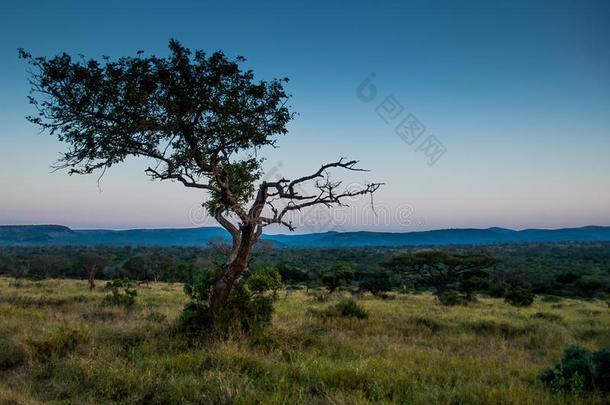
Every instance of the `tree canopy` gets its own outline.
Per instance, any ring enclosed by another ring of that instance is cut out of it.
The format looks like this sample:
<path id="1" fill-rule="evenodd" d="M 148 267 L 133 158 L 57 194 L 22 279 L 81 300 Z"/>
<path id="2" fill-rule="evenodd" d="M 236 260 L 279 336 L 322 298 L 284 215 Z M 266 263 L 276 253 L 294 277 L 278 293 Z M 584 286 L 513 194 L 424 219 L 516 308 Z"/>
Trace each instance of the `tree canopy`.
<path id="1" fill-rule="evenodd" d="M 262 179 L 262 161 L 258 153 L 262 147 L 276 147 L 277 137 L 287 133 L 286 125 L 294 117 L 287 104 L 289 96 L 284 89 L 287 78 L 256 82 L 253 71 L 240 68 L 245 58 L 228 59 L 221 51 L 209 55 L 199 50 L 194 52 L 172 39 L 169 44 L 170 55 L 166 57 L 146 56 L 140 51 L 133 57 L 93 59 L 75 58 L 65 53 L 52 58 L 36 57 L 21 49 L 20 56 L 30 64 L 30 102 L 37 108 L 38 114 L 27 118 L 68 145 L 57 165 L 73 174 L 88 174 L 98 170 L 104 171 L 129 157 L 145 157 L 153 163 L 145 170 L 152 179 L 177 181 L 188 187 L 206 191 L 209 195 L 205 205 L 210 213 L 232 236 L 232 248 L 224 270 L 217 281 L 212 306 L 215 311 L 222 306 L 238 276 L 247 268 L 253 246 L 267 225 L 278 224 L 295 229 L 286 215 L 314 205 L 334 206 L 343 204 L 344 198 L 374 193 L 382 184 L 369 182 L 357 191 L 342 189 L 342 181 L 331 180 L 329 171 L 335 168 L 358 171 L 357 161 L 344 159 L 325 164 L 311 174 L 289 180 L 266 181 Z"/>

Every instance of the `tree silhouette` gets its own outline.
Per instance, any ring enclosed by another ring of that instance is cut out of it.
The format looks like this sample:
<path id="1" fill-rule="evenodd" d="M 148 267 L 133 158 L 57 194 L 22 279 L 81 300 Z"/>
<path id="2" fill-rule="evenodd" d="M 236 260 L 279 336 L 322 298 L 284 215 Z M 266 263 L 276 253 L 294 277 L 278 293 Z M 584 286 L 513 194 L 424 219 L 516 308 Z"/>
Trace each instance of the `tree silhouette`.
<path id="1" fill-rule="evenodd" d="M 280 224 L 294 231 L 294 226 L 286 215 L 314 205 L 341 206 L 347 197 L 374 193 L 382 184 L 371 182 L 358 191 L 341 189 L 341 182 L 329 180 L 329 169 L 360 171 L 355 160 L 340 159 L 323 165 L 313 173 L 293 180 L 262 181 L 262 160 L 256 154 L 262 147 L 276 147 L 276 137 L 287 133 L 286 124 L 294 117 L 287 104 L 289 96 L 283 88 L 288 79 L 255 82 L 253 71 L 241 69 L 242 56 L 230 61 L 221 51 L 207 56 L 203 51 L 192 52 L 175 40 L 169 42 L 170 55 L 166 57 L 144 57 L 142 50 L 134 57 L 124 57 L 114 61 L 105 56 L 101 61 L 76 58 L 64 53 L 52 58 L 36 57 L 21 49 L 20 56 L 28 62 L 31 88 L 29 100 L 38 109 L 38 114 L 27 119 L 69 146 L 55 167 L 69 169 L 69 174 L 88 174 L 98 170 L 103 171 L 131 156 L 148 158 L 152 164 L 145 171 L 152 179 L 177 181 L 188 187 L 209 192 L 206 209 L 231 234 L 232 246 L 222 272 L 214 284 L 210 300 L 210 313 L 215 314 L 222 309 L 235 282 L 247 268 L 253 246 L 267 225 Z M 312 193 L 303 191 L 307 183 Z"/>
<path id="2" fill-rule="evenodd" d="M 456 284 L 466 284 L 459 286 L 468 301 L 473 298 L 472 282 L 474 278 L 487 277 L 483 271 L 493 266 L 497 263 L 496 259 L 486 254 L 473 252 L 459 253 L 431 250 L 396 256 L 382 265 L 390 270 L 394 271 L 400 275 L 409 283 L 433 288 L 436 296 L 444 304 L 450 293 L 457 293 Z"/>

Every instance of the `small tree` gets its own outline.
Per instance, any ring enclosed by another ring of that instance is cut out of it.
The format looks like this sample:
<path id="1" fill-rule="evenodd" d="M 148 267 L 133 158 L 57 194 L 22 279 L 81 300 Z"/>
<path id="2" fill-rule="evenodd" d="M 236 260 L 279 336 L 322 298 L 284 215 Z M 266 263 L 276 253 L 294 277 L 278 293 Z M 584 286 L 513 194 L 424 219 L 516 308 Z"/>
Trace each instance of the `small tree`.
<path id="1" fill-rule="evenodd" d="M 124 262 L 122 266 L 125 273 L 129 278 L 148 284 L 150 277 L 151 264 L 152 264 L 150 257 L 140 254 L 131 257 Z"/>
<path id="2" fill-rule="evenodd" d="M 467 282 L 476 276 L 480 277 L 483 270 L 492 266 L 496 263 L 495 259 L 487 255 L 478 253 L 456 253 L 440 251 L 421 251 L 413 254 L 401 255 L 393 258 L 384 264 L 385 267 L 396 272 L 404 278 L 406 282 L 433 288 L 436 295 L 440 302 L 446 304 L 453 304 L 460 301 L 456 299 L 461 282 Z M 460 298 L 464 300 L 472 299 L 474 293 L 466 288 L 466 294 Z"/>
<path id="3" fill-rule="evenodd" d="M 89 174 L 99 170 L 104 171 L 130 157 L 141 157 L 153 162 L 145 171 L 152 179 L 178 182 L 189 188 L 207 192 L 210 198 L 204 205 L 208 211 L 231 235 L 231 249 L 212 287 L 208 310 L 213 317 L 223 310 L 233 287 L 248 267 L 253 246 L 260 237 L 265 226 L 278 223 L 294 231 L 290 216 L 305 208 L 320 205 L 328 207 L 342 205 L 347 198 L 375 193 L 381 183 L 368 183 L 358 190 L 342 189 L 342 182 L 329 179 L 331 169 L 360 170 L 355 160 L 340 159 L 323 165 L 314 173 L 292 179 L 262 180 L 262 160 L 258 155 L 260 148 L 276 146 L 276 137 L 287 133 L 286 124 L 294 117 L 287 104 L 288 96 L 283 87 L 287 79 L 255 82 L 253 71 L 241 69 L 242 57 L 230 61 L 221 51 L 207 56 L 203 51 L 192 52 L 174 40 L 169 43 L 170 57 L 136 55 L 112 61 L 106 57 L 101 61 L 76 59 L 65 53 L 50 59 L 33 56 L 20 49 L 20 56 L 30 64 L 31 102 L 38 110 L 38 115 L 27 118 L 69 146 L 56 167 L 69 169 L 69 174 Z"/>
<path id="4" fill-rule="evenodd" d="M 92 290 L 95 288 L 95 278 L 97 271 L 102 269 L 110 263 L 111 259 L 107 256 L 96 252 L 91 250 L 87 250 L 80 253 L 77 258 L 77 268 L 84 270 L 87 275 L 89 289 Z"/>
<path id="5" fill-rule="evenodd" d="M 392 290 L 395 284 L 394 275 L 389 271 L 377 269 L 360 272 L 357 274 L 358 280 L 358 286 L 360 291 L 367 291 L 376 296 L 381 296 L 385 293 Z"/>
<path id="6" fill-rule="evenodd" d="M 355 275 L 355 271 L 350 263 L 340 262 L 341 263 L 336 263 L 325 271 L 322 275 L 321 280 L 323 284 L 327 289 L 329 293 L 333 293 L 339 286 L 345 285 L 349 283 L 354 279 Z"/>
<path id="7" fill-rule="evenodd" d="M 110 293 L 105 296 L 102 302 L 103 305 L 109 305 L 129 307 L 133 306 L 137 293 L 135 286 L 130 280 L 126 278 L 115 279 L 107 283 L 104 288 Z"/>

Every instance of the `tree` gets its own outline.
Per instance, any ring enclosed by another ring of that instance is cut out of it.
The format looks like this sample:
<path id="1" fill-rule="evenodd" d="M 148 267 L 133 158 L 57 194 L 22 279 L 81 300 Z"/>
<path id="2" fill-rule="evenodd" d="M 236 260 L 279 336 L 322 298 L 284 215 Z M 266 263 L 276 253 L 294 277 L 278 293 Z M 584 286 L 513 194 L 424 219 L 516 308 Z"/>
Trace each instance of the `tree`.
<path id="1" fill-rule="evenodd" d="M 336 263 L 324 272 L 321 277 L 321 281 L 328 290 L 329 293 L 332 293 L 339 287 L 347 284 L 353 280 L 355 276 L 355 271 L 353 267 L 350 263 L 340 262 Z"/>
<path id="2" fill-rule="evenodd" d="M 359 291 L 367 291 L 376 296 L 383 296 L 386 292 L 391 291 L 395 284 L 394 281 L 394 276 L 391 272 L 374 268 L 376 269 L 359 272 L 357 275 L 359 279 L 358 282 Z"/>
<path id="3" fill-rule="evenodd" d="M 150 264 L 150 268 L 153 278 L 155 282 L 162 280 L 172 267 L 172 263 L 173 261 L 172 256 L 166 253 L 159 252 L 155 252 L 151 255 Z"/>
<path id="4" fill-rule="evenodd" d="M 151 262 L 150 257 L 140 254 L 131 257 L 125 261 L 122 266 L 126 276 L 131 279 L 133 279 L 143 283 L 148 284 L 150 277 Z"/>
<path id="5" fill-rule="evenodd" d="M 455 302 L 455 297 L 462 282 L 467 283 L 474 277 L 481 278 L 483 270 L 492 266 L 497 262 L 494 258 L 485 254 L 475 253 L 456 253 L 440 251 L 421 251 L 417 253 L 397 256 L 384 264 L 385 267 L 400 274 L 406 281 L 433 288 L 438 299 L 443 303 Z M 473 292 L 468 288 L 462 288 L 462 292 L 466 293 L 464 299 L 473 298 Z"/>
<path id="6" fill-rule="evenodd" d="M 89 289 L 92 290 L 95 288 L 95 276 L 98 270 L 103 269 L 110 261 L 110 257 L 90 250 L 87 250 L 80 253 L 77 258 L 77 267 L 85 271 L 87 273 Z"/>
<path id="7" fill-rule="evenodd" d="M 283 88 L 288 79 L 255 82 L 253 71 L 240 69 L 243 57 L 230 60 L 220 51 L 207 56 L 203 51 L 192 52 L 174 40 L 169 43 L 170 55 L 166 57 L 144 57 L 141 51 L 134 57 L 124 57 L 114 61 L 105 56 L 102 61 L 74 58 L 64 53 L 52 58 L 34 57 L 22 49 L 19 56 L 30 64 L 30 101 L 39 113 L 27 119 L 69 146 L 55 167 L 69 169 L 69 174 L 90 174 L 98 170 L 102 172 L 130 157 L 144 157 L 152 163 L 145 171 L 152 179 L 178 182 L 187 187 L 207 192 L 209 197 L 204 207 L 231 235 L 231 250 L 213 286 L 209 301 L 209 311 L 215 315 L 222 310 L 235 283 L 248 266 L 253 247 L 266 225 L 279 224 L 294 230 L 290 216 L 305 208 L 317 205 L 342 206 L 347 198 L 375 193 L 382 183 L 368 183 L 358 190 L 342 189 L 342 182 L 329 179 L 331 169 L 361 171 L 355 160 L 340 159 L 323 165 L 312 174 L 292 179 L 262 180 L 262 160 L 257 153 L 264 147 L 275 147 L 278 136 L 287 133 L 286 125 L 294 117 L 287 104 L 289 97 Z"/>

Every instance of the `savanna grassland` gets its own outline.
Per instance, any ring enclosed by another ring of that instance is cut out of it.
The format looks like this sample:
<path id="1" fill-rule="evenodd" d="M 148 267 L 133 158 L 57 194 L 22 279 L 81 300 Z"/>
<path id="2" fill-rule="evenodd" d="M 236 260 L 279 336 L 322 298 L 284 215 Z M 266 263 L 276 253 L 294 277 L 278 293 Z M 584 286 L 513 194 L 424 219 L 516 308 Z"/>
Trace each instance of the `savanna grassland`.
<path id="1" fill-rule="evenodd" d="M 442 307 L 429 294 L 393 295 L 390 300 L 365 296 L 358 301 L 370 313 L 367 319 L 317 316 L 315 310 L 325 308 L 337 299 L 319 303 L 303 291 L 281 293 L 269 333 L 248 337 L 234 336 L 225 340 L 187 339 L 173 332 L 172 324 L 188 299 L 181 284 L 152 283 L 138 288 L 136 304 L 130 309 L 100 305 L 105 294 L 101 286 L 90 292 L 85 281 L 67 280 L 30 281 L 0 278 L 0 404 L 175 403 L 325 403 L 346 404 L 369 403 L 463 404 L 480 403 L 507 404 L 560 404 L 609 403 L 599 394 L 566 395 L 550 393 L 537 379 L 539 372 L 557 362 L 567 344 L 576 343 L 593 350 L 610 344 L 610 311 L 605 300 L 556 299 L 546 303 L 538 297 L 532 307 L 516 308 L 498 299 L 481 298 L 468 306 Z"/>

